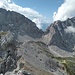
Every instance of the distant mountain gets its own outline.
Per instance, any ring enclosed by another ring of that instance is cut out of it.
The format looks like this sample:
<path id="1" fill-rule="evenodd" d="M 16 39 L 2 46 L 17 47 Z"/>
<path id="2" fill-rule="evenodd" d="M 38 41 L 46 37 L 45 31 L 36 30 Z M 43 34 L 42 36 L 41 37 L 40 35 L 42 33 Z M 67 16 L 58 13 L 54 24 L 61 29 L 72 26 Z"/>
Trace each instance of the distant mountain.
<path id="1" fill-rule="evenodd" d="M 40 38 L 42 36 L 43 32 L 42 30 L 38 29 L 39 28 L 35 26 L 37 25 L 29 19 L 22 15 L 18 13 L 13 11 L 9 11 L 8 9 L 8 11 L 4 9 L 0 8 L 0 32 L 1 30 L 4 31 L 10 31 L 18 35 L 24 36 L 22 35 L 27 35 L 34 38 Z"/>
<path id="2" fill-rule="evenodd" d="M 68 56 L 71 54 L 68 54 L 68 52 L 72 54 L 74 51 L 75 53 L 75 31 L 74 33 L 75 25 L 75 17 L 71 18 L 69 18 L 65 21 L 58 21 L 60 20 L 56 21 L 50 25 L 47 29 L 45 33 L 45 36 L 44 37 L 46 41 L 45 41 L 49 47 L 50 49 L 51 51 L 51 49 L 58 53 L 59 54 L 63 56 Z M 67 55 L 66 53 L 67 51 Z"/>

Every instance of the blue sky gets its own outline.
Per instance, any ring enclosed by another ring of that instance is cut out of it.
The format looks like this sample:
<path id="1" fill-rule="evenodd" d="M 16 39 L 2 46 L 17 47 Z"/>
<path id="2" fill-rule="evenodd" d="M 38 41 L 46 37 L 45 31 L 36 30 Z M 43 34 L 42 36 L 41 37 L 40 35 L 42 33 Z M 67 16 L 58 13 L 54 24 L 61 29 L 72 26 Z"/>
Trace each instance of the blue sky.
<path id="1" fill-rule="evenodd" d="M 58 20 L 64 21 L 65 20 L 68 18 L 74 17 L 75 15 L 75 0 L 0 0 L 0 8 L 3 8 L 7 10 L 14 11 L 15 11 L 22 14 L 26 17 L 30 19 L 34 22 L 35 22 L 37 27 L 40 29 L 41 29 L 45 30 L 50 24 L 51 23 Z"/>
<path id="2" fill-rule="evenodd" d="M 52 21 L 53 13 L 58 10 L 58 7 L 65 1 L 63 0 L 13 0 L 16 4 L 21 6 L 24 7 L 28 7 L 33 9 L 37 11 L 41 14 L 43 15 Z"/>

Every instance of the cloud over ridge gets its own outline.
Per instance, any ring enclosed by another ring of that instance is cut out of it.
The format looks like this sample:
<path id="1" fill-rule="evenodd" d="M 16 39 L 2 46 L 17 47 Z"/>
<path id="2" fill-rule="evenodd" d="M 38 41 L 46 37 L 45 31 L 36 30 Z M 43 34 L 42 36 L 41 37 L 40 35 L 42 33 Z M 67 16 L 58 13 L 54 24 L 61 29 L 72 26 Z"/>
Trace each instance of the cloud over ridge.
<path id="1" fill-rule="evenodd" d="M 71 26 L 68 26 L 65 30 L 66 33 L 75 33 L 75 27 Z"/>
<path id="2" fill-rule="evenodd" d="M 67 18 L 71 18 L 71 17 L 75 16 L 75 0 L 64 0 L 64 3 L 60 6 L 56 12 L 55 11 L 53 15 L 53 19 L 54 21 L 58 20 L 62 20 L 63 21 L 67 19 Z"/>

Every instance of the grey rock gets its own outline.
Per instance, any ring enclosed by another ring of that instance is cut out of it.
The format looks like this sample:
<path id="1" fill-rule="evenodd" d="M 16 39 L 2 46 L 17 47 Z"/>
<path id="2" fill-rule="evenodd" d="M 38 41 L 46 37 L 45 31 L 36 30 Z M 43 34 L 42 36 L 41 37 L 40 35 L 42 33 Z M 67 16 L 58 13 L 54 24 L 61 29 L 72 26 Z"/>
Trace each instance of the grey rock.
<path id="1" fill-rule="evenodd" d="M 37 27 L 36 28 L 36 24 L 29 19 L 22 15 L 18 13 L 13 11 L 8 11 L 10 10 L 6 11 L 5 9 L 0 8 L 0 32 L 1 30 L 5 31 L 9 31 L 9 30 L 15 34 L 15 38 L 16 37 L 19 35 L 23 35 L 21 36 L 26 35 L 27 35 L 34 38 L 40 38 L 43 34 L 44 32 Z"/>
<path id="2" fill-rule="evenodd" d="M 14 43 L 13 38 L 14 38 L 11 32 L 10 31 L 10 35 L 8 31 L 6 34 L 3 34 L 3 33 L 4 32 L 0 32 L 0 33 L 2 33 L 1 35 L 1 37 L 0 41 L 1 39 L 0 44 L 1 47 L 0 52 L 0 56 L 2 59 L 0 63 L 0 73 L 4 73 L 3 74 L 8 71 L 11 71 L 16 68 L 17 57 L 16 53 L 16 49 L 15 42 Z M 3 40 L 3 41 L 2 42 L 2 40 Z"/>

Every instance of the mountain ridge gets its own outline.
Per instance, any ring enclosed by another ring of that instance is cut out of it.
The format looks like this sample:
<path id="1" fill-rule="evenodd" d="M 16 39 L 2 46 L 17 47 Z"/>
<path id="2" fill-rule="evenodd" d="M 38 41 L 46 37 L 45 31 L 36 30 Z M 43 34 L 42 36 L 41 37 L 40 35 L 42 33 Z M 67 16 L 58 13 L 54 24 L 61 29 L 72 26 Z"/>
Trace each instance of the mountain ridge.
<path id="1" fill-rule="evenodd" d="M 24 16 L 21 14 L 13 11 L 9 11 L 8 9 L 8 11 L 4 9 L 0 8 L 0 27 L 1 25 L 0 30 L 7 31 L 9 30 L 16 34 L 23 35 L 21 36 L 26 35 L 27 35 L 34 38 L 40 38 L 42 36 L 43 32 L 44 31 L 40 30 L 37 26 L 36 28 L 36 24 L 29 19 Z M 39 33 L 39 34 L 38 35 L 38 33 Z"/>
<path id="2" fill-rule="evenodd" d="M 72 33 L 72 31 L 75 26 L 75 17 L 72 18 L 68 18 L 68 19 L 64 21 L 59 21 L 61 20 L 56 21 L 49 26 L 46 30 L 44 38 L 46 39 L 44 40 L 48 40 L 44 42 L 50 47 L 50 49 L 56 50 L 54 51 L 58 53 L 58 54 L 62 54 L 64 57 L 64 54 L 67 56 L 69 55 L 66 55 L 69 53 L 73 54 L 71 53 L 75 53 L 75 35 L 74 30 Z M 67 54 L 65 54 L 66 53 L 67 51 Z"/>

